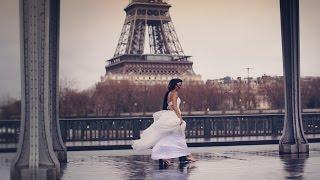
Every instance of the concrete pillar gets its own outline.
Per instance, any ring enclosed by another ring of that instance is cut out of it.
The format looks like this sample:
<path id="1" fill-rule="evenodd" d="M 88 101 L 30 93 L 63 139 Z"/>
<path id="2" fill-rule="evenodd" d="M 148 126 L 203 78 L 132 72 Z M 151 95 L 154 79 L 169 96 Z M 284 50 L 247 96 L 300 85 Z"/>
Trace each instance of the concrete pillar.
<path id="1" fill-rule="evenodd" d="M 51 14 L 53 2 L 57 2 L 57 0 L 20 0 L 21 54 L 21 69 L 22 93 L 21 97 L 22 101 L 22 106 L 20 135 L 16 159 L 13 161 L 11 169 L 11 180 L 40 180 L 44 179 L 49 180 L 55 180 L 60 178 L 60 164 L 54 152 L 52 144 L 51 127 L 51 108 L 52 104 L 50 78 L 50 40 L 49 35 L 51 26 L 49 25 L 52 18 Z"/>
<path id="2" fill-rule="evenodd" d="M 305 153 L 309 152 L 309 146 L 304 134 L 302 123 L 301 109 L 300 88 L 300 69 L 299 24 L 299 0 L 280 0 L 281 16 L 282 43 L 283 51 L 283 64 L 285 83 L 285 116 L 283 133 L 279 143 L 279 149 L 280 153 Z"/>
<path id="3" fill-rule="evenodd" d="M 51 133 L 52 137 L 53 148 L 58 158 L 61 163 L 67 163 L 67 151 L 62 140 L 59 122 L 59 40 L 60 18 L 60 0 L 50 0 L 51 5 L 50 18 L 49 47 L 50 45 L 49 52 L 49 59 L 50 63 L 49 74 L 49 79 L 50 103 L 49 108 L 50 106 Z"/>

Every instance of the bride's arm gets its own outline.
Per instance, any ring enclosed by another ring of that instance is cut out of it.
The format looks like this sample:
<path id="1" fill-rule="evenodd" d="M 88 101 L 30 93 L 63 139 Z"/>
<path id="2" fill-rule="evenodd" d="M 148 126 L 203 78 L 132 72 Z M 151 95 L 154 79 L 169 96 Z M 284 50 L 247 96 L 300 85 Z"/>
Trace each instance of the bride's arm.
<path id="1" fill-rule="evenodd" d="M 180 120 L 181 122 L 180 123 L 184 122 L 183 121 L 181 114 L 178 108 L 177 103 L 178 96 L 176 92 L 173 92 L 172 96 L 173 100 L 172 103 L 173 101 L 173 106 L 172 107 L 174 111 Z"/>

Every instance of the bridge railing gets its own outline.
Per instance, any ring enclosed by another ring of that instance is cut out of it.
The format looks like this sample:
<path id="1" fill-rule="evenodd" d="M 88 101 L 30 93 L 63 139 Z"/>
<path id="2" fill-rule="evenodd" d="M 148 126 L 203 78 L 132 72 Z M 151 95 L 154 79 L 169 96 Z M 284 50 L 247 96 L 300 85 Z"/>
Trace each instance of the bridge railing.
<path id="1" fill-rule="evenodd" d="M 258 136 L 280 135 L 282 133 L 284 114 L 261 114 L 257 115 L 218 115 L 196 116 L 184 116 L 184 120 L 187 122 L 186 135 L 187 138 L 201 138 L 224 137 Z M 60 124 L 62 137 L 65 142 L 76 141 L 95 141 L 118 140 L 127 140 L 138 139 L 142 130 L 146 129 L 153 122 L 152 117 L 129 117 L 127 118 L 74 118 L 60 119 Z M 19 120 L 5 120 L 0 122 L 0 143 L 16 143 L 18 139 L 20 124 Z M 303 113 L 302 117 L 304 129 L 306 134 L 320 134 L 320 113 Z"/>

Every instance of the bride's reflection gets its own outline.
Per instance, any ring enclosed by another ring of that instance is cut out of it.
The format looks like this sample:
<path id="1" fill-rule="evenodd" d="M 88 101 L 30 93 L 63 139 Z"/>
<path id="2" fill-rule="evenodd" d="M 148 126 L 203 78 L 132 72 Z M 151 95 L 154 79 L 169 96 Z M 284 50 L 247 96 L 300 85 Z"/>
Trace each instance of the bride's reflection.
<path id="1" fill-rule="evenodd" d="M 181 163 L 180 162 L 179 167 L 180 172 L 184 172 L 188 174 L 189 174 L 196 168 L 195 163 Z"/>
<path id="2" fill-rule="evenodd" d="M 159 169 L 155 169 L 152 174 L 152 179 L 157 180 L 162 180 L 172 179 L 183 180 L 188 179 L 189 176 L 192 171 L 196 168 L 195 163 L 180 163 L 178 167 L 176 166 L 159 166 Z"/>
<path id="3" fill-rule="evenodd" d="M 281 155 L 280 158 L 282 160 L 284 169 L 286 174 L 285 173 L 285 178 L 288 179 L 303 179 L 304 169 L 305 163 L 309 156 L 308 154 L 288 154 L 284 155 Z"/>

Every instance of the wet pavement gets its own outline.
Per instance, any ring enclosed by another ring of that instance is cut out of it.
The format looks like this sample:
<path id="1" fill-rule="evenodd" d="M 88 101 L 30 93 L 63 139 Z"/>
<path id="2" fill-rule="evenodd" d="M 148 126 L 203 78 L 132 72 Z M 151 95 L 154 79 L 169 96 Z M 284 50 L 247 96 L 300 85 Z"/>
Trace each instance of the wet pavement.
<path id="1" fill-rule="evenodd" d="M 68 163 L 62 166 L 62 180 L 76 180 L 125 179 L 192 179 L 200 179 L 247 180 L 256 179 L 268 180 L 287 179 L 297 179 L 318 180 L 320 176 L 320 143 L 310 143 L 310 151 L 309 155 L 279 155 L 278 150 L 278 145 L 231 146 L 223 147 L 195 147 L 190 149 L 198 162 L 182 165 L 175 161 L 174 165 L 166 169 L 160 169 L 157 162 L 150 159 L 150 151 L 117 150 L 107 151 L 94 151 L 68 152 Z M 13 153 L 2 153 L 0 156 L 0 168 L 1 180 L 9 180 L 9 176 L 10 164 L 14 155 Z"/>

